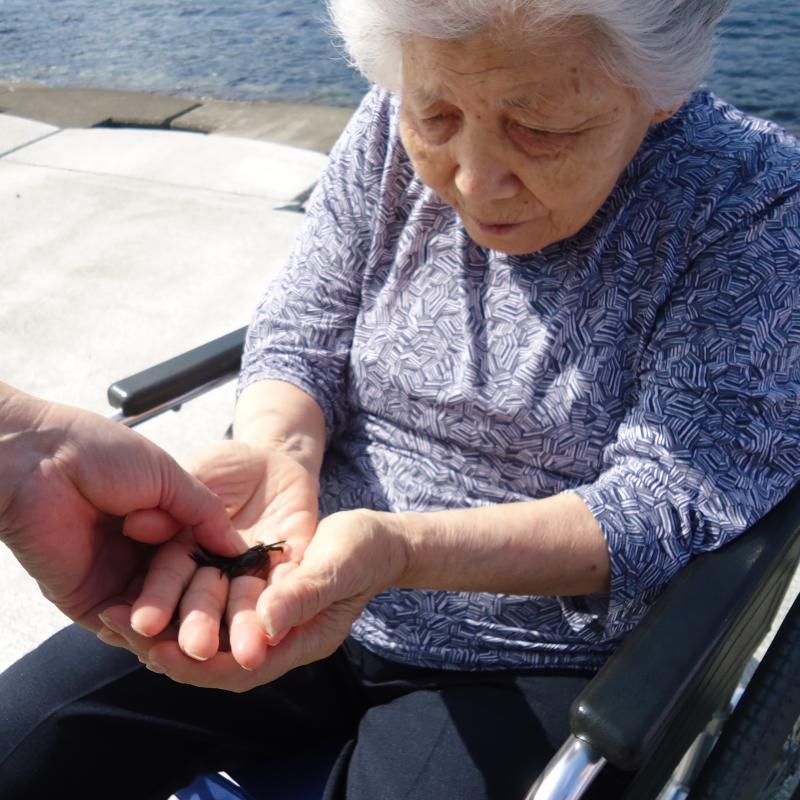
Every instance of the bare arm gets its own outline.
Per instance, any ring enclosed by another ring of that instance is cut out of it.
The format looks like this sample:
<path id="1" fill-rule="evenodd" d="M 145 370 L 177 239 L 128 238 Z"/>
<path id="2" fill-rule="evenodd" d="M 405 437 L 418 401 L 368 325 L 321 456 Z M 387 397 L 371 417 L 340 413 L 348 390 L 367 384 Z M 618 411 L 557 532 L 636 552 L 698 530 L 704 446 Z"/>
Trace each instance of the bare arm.
<path id="1" fill-rule="evenodd" d="M 300 625 L 303 630 L 297 641 L 319 639 L 333 646 L 346 634 L 349 626 L 370 599 L 390 587 L 535 595 L 572 595 L 606 591 L 609 586 L 609 558 L 607 545 L 597 522 L 577 495 L 568 493 L 541 500 L 471 509 L 421 513 L 393 513 L 359 510 L 340 512 L 322 520 L 298 570 L 269 587 L 258 603 L 268 633 L 275 635 Z"/>
<path id="2" fill-rule="evenodd" d="M 581 499 L 576 494 L 564 493 L 546 499 L 476 508 L 412 514 L 381 515 L 405 552 L 405 569 L 395 584 L 402 587 L 531 595 L 575 595 L 607 591 L 609 587 L 609 560 L 607 544 L 595 519 Z"/>
<path id="3" fill-rule="evenodd" d="M 36 398 L 19 391 L 4 383 L 0 383 L 0 520 L 4 511 L 10 503 L 15 490 L 25 475 L 34 469 L 43 456 L 45 450 L 52 450 L 58 445 L 57 437 L 36 432 L 37 420 L 44 414 L 45 404 Z M 50 439 L 50 443 L 45 443 L 43 439 Z"/>
<path id="4" fill-rule="evenodd" d="M 426 513 L 378 514 L 377 518 L 403 549 L 406 568 L 394 585 L 405 587 L 518 594 L 574 595 L 608 590 L 609 566 L 607 544 L 593 515 L 576 494 L 562 494 L 542 500 Z M 322 410 L 309 395 L 288 382 L 271 380 L 252 383 L 240 394 L 234 424 L 234 438 L 258 448 L 268 447 L 290 455 L 318 478 L 323 455 L 325 431 Z"/>
<path id="5" fill-rule="evenodd" d="M 292 457 L 318 479 L 324 450 L 325 424 L 322 410 L 310 396 L 290 383 L 277 380 L 265 380 L 250 384 L 239 397 L 234 420 L 234 438 L 257 448 L 268 448 L 280 451 Z"/>

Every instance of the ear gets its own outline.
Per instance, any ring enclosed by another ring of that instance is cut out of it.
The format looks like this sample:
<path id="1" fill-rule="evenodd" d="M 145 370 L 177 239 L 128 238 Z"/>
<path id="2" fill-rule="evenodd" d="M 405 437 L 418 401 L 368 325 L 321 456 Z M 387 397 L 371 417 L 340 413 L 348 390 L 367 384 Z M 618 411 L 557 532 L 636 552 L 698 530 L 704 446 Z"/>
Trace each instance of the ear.
<path id="1" fill-rule="evenodd" d="M 668 109 L 662 110 L 657 110 L 653 115 L 651 119 L 651 124 L 657 124 L 665 121 L 674 115 L 683 103 L 679 103 Z"/>

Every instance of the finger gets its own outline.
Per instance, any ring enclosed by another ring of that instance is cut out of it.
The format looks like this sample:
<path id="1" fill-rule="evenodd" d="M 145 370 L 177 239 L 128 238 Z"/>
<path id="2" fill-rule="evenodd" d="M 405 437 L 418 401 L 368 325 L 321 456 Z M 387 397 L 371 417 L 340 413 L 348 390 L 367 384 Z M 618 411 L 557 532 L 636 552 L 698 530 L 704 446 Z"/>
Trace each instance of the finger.
<path id="1" fill-rule="evenodd" d="M 214 656 L 218 651 L 220 626 L 227 602 L 229 586 L 229 580 L 217 569 L 210 566 L 197 570 L 180 603 L 180 612 L 181 622 L 178 641 L 182 650 L 190 657 L 200 661 L 204 661 Z"/>
<path id="2" fill-rule="evenodd" d="M 220 688 L 238 692 L 245 691 L 275 680 L 296 667 L 327 657 L 337 649 L 346 637 L 353 619 L 359 612 L 361 605 L 344 603 L 335 612 L 322 614 L 318 619 L 302 627 L 291 630 L 280 645 L 269 649 L 261 666 L 253 670 L 244 670 L 229 652 L 220 652 L 206 662 L 199 663 L 187 657 L 174 642 L 160 642 L 149 651 L 149 663 L 157 669 L 176 681 L 209 688 Z"/>
<path id="3" fill-rule="evenodd" d="M 192 577 L 197 570 L 197 566 L 191 556 L 194 547 L 187 537 L 180 536 L 158 548 L 149 566 L 141 593 L 134 603 L 131 615 L 131 626 L 142 636 L 153 636 L 161 632 L 171 621 L 181 598 Z"/>
<path id="4" fill-rule="evenodd" d="M 246 545 L 240 535 L 233 529 L 228 513 L 222 500 L 210 491 L 201 481 L 185 472 L 172 458 L 162 452 L 161 463 L 161 490 L 158 507 L 174 519 L 186 526 L 191 526 L 198 542 L 210 550 L 226 556 L 233 556 L 246 549 Z"/>
<path id="5" fill-rule="evenodd" d="M 243 669 L 236 661 L 230 652 L 219 652 L 205 662 L 199 662 L 187 656 L 175 642 L 164 642 L 156 645 L 149 651 L 149 663 L 175 681 L 205 688 L 219 688 L 237 692 L 247 691 L 265 682 L 257 673 Z"/>
<path id="6" fill-rule="evenodd" d="M 123 605 L 130 607 L 141 593 L 145 576 L 141 570 L 136 571 L 127 585 L 123 587 L 120 591 L 109 596 L 104 596 L 101 601 L 74 619 L 78 624 L 96 633 L 102 626 L 100 616 L 109 608 L 114 606 Z M 132 550 L 124 549 L 113 554 L 106 563 L 113 565 L 125 564 L 126 559 L 131 560 L 135 557 L 137 562 L 141 559 L 141 554 L 134 549 L 134 556 L 130 556 Z M 141 547 L 131 542 L 126 542 L 135 548 Z M 125 541 L 120 537 L 119 542 Z M 116 568 L 112 566 L 111 571 Z"/>
<path id="7" fill-rule="evenodd" d="M 101 627 L 96 634 L 97 638 L 105 644 L 114 647 L 128 649 L 128 644 L 126 639 L 121 635 L 116 633 L 109 628 L 105 627 Z"/>
<path id="8" fill-rule="evenodd" d="M 74 435 L 68 440 L 92 443 L 81 450 L 82 458 L 63 458 L 63 468 L 74 484 L 95 507 L 116 516 L 124 516 L 139 509 L 160 509 L 183 526 L 195 527 L 198 541 L 211 550 L 226 555 L 234 555 L 244 549 L 244 544 L 233 529 L 222 501 L 198 480 L 182 469 L 173 458 L 147 439 L 117 423 L 89 414 L 77 414 L 72 410 L 70 427 Z"/>
<path id="9" fill-rule="evenodd" d="M 248 576 L 243 576 L 232 580 L 228 603 L 228 622 L 231 653 L 238 664 L 248 670 L 258 669 L 265 661 L 268 642 L 267 636 L 256 612 L 256 605 L 265 585 L 263 580 Z"/>
<path id="10" fill-rule="evenodd" d="M 300 625 L 312 619 L 338 599 L 335 594 L 335 582 L 325 576 L 310 572 L 301 565 L 279 581 L 274 581 L 264 591 L 258 601 L 257 613 L 268 636 L 274 639 L 293 627 Z"/>
<path id="11" fill-rule="evenodd" d="M 271 570 L 267 578 L 267 587 L 276 581 L 280 580 L 298 568 L 299 564 L 292 562 L 283 562 Z M 256 617 L 267 640 L 268 646 L 273 647 L 280 643 L 285 637 L 289 631 L 288 628 L 273 635 L 269 635 L 264 628 L 262 619 L 262 615 L 259 611 L 257 605 Z"/>
<path id="12" fill-rule="evenodd" d="M 159 642 L 175 640 L 177 632 L 173 629 L 168 629 L 155 638 L 144 637 L 137 633 L 130 625 L 130 619 L 131 607 L 127 605 L 117 605 L 105 609 L 100 615 L 100 619 L 104 626 L 114 638 L 115 646 L 122 646 L 134 653 L 143 662 L 147 661 L 150 649 Z"/>
<path id="13" fill-rule="evenodd" d="M 237 692 L 247 691 L 275 680 L 294 668 L 315 659 L 302 660 L 302 656 L 309 652 L 308 636 L 302 637 L 293 630 L 281 647 L 270 648 L 263 664 L 256 670 L 246 670 L 238 663 L 230 652 L 220 652 L 205 662 L 198 662 L 190 658 L 173 642 L 164 642 L 156 645 L 149 651 L 149 663 L 157 669 L 176 681 L 206 688 L 219 688 Z"/>
<path id="14" fill-rule="evenodd" d="M 131 512 L 126 516 L 123 527 L 123 532 L 128 536 L 139 541 L 151 544 L 158 544 L 167 540 L 184 527 L 170 515 L 159 509 L 144 509 Z"/>

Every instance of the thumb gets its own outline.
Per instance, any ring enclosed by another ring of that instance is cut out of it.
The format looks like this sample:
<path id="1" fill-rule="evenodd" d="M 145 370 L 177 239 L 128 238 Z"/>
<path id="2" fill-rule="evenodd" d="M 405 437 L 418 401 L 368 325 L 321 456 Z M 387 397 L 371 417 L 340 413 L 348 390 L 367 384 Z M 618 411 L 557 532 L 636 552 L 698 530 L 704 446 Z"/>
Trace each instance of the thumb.
<path id="1" fill-rule="evenodd" d="M 275 638 L 292 628 L 311 620 L 337 600 L 336 585 L 329 577 L 305 568 L 301 565 L 267 587 L 260 597 L 257 604 L 257 612 L 265 630 L 269 636 Z"/>
<path id="2" fill-rule="evenodd" d="M 169 516 L 182 527 L 192 526 L 197 540 L 210 550 L 226 555 L 234 555 L 244 549 L 243 543 L 234 530 L 222 501 L 198 480 L 182 469 L 174 459 L 156 445 L 137 433 L 115 422 L 67 407 L 53 407 L 54 423 L 65 430 L 65 440 L 59 448 L 58 461 L 70 480 L 89 502 L 100 510 L 120 517 L 144 509 L 157 509 Z M 162 517 L 149 520 L 142 528 L 151 528 L 151 541 L 164 541 L 170 537 L 169 526 Z"/>
<path id="3" fill-rule="evenodd" d="M 141 509 L 129 513 L 125 518 L 123 525 L 123 531 L 125 535 L 134 540 L 149 544 L 160 544 L 166 541 L 184 527 L 168 514 L 160 509 Z"/>
<path id="4" fill-rule="evenodd" d="M 176 527 L 169 523 L 173 519 L 179 527 L 192 526 L 195 538 L 200 544 L 213 552 L 230 556 L 240 553 L 244 548 L 243 540 L 233 527 L 223 501 L 197 479 L 181 468 L 175 460 L 162 451 L 160 461 L 161 486 L 157 506 L 162 514 L 155 513 L 146 521 L 151 523 L 151 527 L 145 524 L 142 528 L 150 527 L 148 538 L 150 542 L 167 540 L 175 533 Z M 126 525 L 126 533 L 136 536 L 136 524 L 129 530 Z"/>

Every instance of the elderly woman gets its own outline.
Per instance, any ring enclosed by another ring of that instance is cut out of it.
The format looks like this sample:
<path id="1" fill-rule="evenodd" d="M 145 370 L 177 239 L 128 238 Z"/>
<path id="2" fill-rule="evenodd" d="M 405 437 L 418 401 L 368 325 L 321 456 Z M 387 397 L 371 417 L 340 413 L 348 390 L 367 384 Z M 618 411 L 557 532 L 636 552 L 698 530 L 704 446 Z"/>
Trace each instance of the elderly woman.
<path id="1" fill-rule="evenodd" d="M 502 798 L 520 796 L 565 735 L 568 704 L 691 557 L 734 538 L 782 498 L 800 473 L 800 146 L 782 131 L 695 89 L 707 68 L 715 29 L 730 0 L 332 0 L 332 13 L 355 62 L 375 83 L 334 150 L 286 270 L 264 295 L 250 327 L 232 441 L 199 459 L 195 472 L 224 499 L 245 540 L 284 541 L 268 585 L 259 575 L 227 579 L 187 558 L 192 538 L 184 531 L 156 554 L 138 601 L 106 611 L 102 640 L 135 651 L 150 670 L 196 686 L 248 691 L 240 696 L 176 685 L 144 670 L 126 650 L 103 650 L 72 630 L 34 655 L 26 674 L 59 653 L 58 684 L 34 709 L 14 709 L 13 743 L 0 772 L 10 797 L 36 796 L 42 759 L 70 781 L 80 755 L 103 753 L 80 781 L 82 798 L 105 794 L 113 777 L 118 797 L 160 797 L 198 772 L 264 760 L 274 772 L 308 742 L 335 741 L 342 754 L 328 782 L 327 797 Z M 129 531 L 162 531 L 171 521 L 145 514 L 128 518 Z M 181 628 L 169 626 L 177 607 Z"/>

